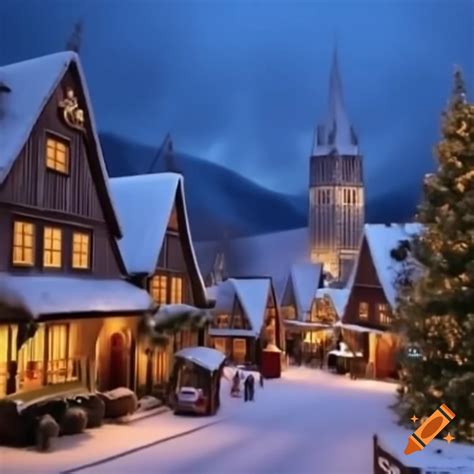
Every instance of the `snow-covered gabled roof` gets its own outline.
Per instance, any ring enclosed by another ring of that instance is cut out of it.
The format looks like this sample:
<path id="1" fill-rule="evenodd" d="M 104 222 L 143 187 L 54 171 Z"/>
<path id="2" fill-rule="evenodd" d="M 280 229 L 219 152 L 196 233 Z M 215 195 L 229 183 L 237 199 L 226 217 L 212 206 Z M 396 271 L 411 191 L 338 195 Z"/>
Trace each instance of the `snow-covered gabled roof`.
<path id="1" fill-rule="evenodd" d="M 217 253 L 223 252 L 226 265 L 226 274 L 231 277 L 271 277 L 278 299 L 281 299 L 292 264 L 309 262 L 309 234 L 308 227 L 289 230 L 229 240 L 226 240 L 224 249 L 221 242 L 196 242 L 196 250 L 201 267 L 206 274 L 211 271 Z"/>
<path id="2" fill-rule="evenodd" d="M 339 319 L 342 319 L 349 299 L 350 293 L 350 289 L 346 288 L 321 288 L 317 290 L 316 295 L 317 298 L 321 298 L 326 297 L 330 299 L 334 308 Z"/>
<path id="3" fill-rule="evenodd" d="M 175 357 L 183 358 L 192 362 L 208 370 L 213 371 L 218 370 L 225 360 L 226 356 L 221 352 L 211 348 L 199 346 L 195 347 L 191 347 L 185 348 L 175 353 Z"/>
<path id="4" fill-rule="evenodd" d="M 152 301 L 148 293 L 123 280 L 117 279 L 103 279 L 40 275 L 30 276 L 15 276 L 5 273 L 0 273 L 0 286 L 2 290 L 1 295 L 6 296 L 29 311 L 33 318 L 39 318 L 50 315 L 96 312 L 101 313 L 112 313 L 137 311 L 141 312 L 150 309 Z"/>
<path id="5" fill-rule="evenodd" d="M 392 224 L 388 225 L 382 224 L 365 224 L 364 229 L 364 239 L 366 240 L 375 269 L 378 278 L 388 302 L 393 307 L 395 306 L 397 293 L 396 282 L 397 277 L 403 263 L 394 260 L 391 256 L 391 251 L 399 246 L 400 241 L 406 240 L 410 240 L 415 236 L 420 234 L 422 230 L 421 224 L 415 223 L 407 223 L 405 224 Z"/>
<path id="6" fill-rule="evenodd" d="M 140 274 L 153 275 L 156 269 L 166 233 L 167 227 L 175 204 L 178 215 L 182 211 L 184 215 L 184 226 L 180 226 L 179 231 L 183 233 L 189 245 L 193 268 L 189 270 L 191 275 L 197 279 L 200 294 L 205 298 L 206 291 L 195 254 L 187 215 L 183 176 L 173 173 L 158 173 L 114 178 L 110 180 L 112 193 L 124 230 L 124 236 L 119 242 L 119 246 L 128 274 Z M 178 197 L 181 197 L 182 207 L 178 206 Z"/>
<path id="7" fill-rule="evenodd" d="M 305 320 L 305 314 L 311 310 L 311 306 L 321 281 L 322 273 L 322 264 L 308 263 L 298 263 L 291 266 L 290 274 L 287 283 L 287 291 L 290 284 L 293 292 L 297 309 L 297 313 L 298 319 Z"/>
<path id="8" fill-rule="evenodd" d="M 208 297 L 216 300 L 216 304 L 213 310 L 216 315 L 222 312 L 232 313 L 235 297 L 238 300 L 248 320 L 254 335 L 259 335 L 263 325 L 266 311 L 267 304 L 271 289 L 271 282 L 270 278 L 230 278 L 215 286 L 207 288 Z"/>
<path id="9" fill-rule="evenodd" d="M 231 279 L 239 299 L 246 314 L 253 330 L 259 335 L 263 325 L 269 296 L 271 287 L 270 286 L 271 280 L 268 278 L 250 278 L 248 279 Z"/>
<path id="10" fill-rule="evenodd" d="M 138 274 L 143 273 L 151 275 L 155 272 L 170 218 L 175 203 L 178 186 L 182 179 L 180 175 L 172 173 L 161 173 L 114 178 L 110 180 L 112 193 L 124 231 L 124 236 L 119 242 L 119 247 L 129 274 Z"/>
<path id="11" fill-rule="evenodd" d="M 93 111 L 85 77 L 77 54 L 69 51 L 53 54 L 0 67 L 0 81 L 9 87 L 10 92 L 0 93 L 0 184 L 6 179 L 15 161 L 19 156 L 44 108 L 60 83 L 71 64 L 76 66 L 79 76 L 86 103 L 94 144 L 100 163 L 100 168 L 105 188 L 108 190 L 108 176 L 98 137 Z M 109 193 L 104 204 L 109 207 L 112 224 L 115 235 L 120 238 L 121 232 Z"/>

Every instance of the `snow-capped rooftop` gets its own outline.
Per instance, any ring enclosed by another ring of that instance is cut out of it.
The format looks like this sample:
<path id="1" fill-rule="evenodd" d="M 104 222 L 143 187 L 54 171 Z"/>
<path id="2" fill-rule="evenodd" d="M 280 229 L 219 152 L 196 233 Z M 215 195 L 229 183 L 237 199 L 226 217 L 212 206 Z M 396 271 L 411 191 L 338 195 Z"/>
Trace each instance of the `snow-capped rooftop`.
<path id="1" fill-rule="evenodd" d="M 12 299 L 15 304 L 20 304 L 28 310 L 35 319 L 45 315 L 92 312 L 108 312 L 144 311 L 151 307 L 152 302 L 148 293 L 123 280 L 103 280 L 88 278 L 37 275 L 33 276 L 14 276 L 4 273 L 0 273 L 0 285 L 1 289 L 0 298 Z"/>
<path id="2" fill-rule="evenodd" d="M 175 357 L 180 357 L 189 360 L 198 365 L 211 371 L 215 371 L 221 366 L 224 361 L 226 357 L 223 353 L 214 349 L 206 347 L 199 346 L 197 347 L 191 347 L 185 348 L 175 353 Z"/>
<path id="3" fill-rule="evenodd" d="M 139 273 L 151 274 L 155 271 L 169 221 L 175 202 L 178 186 L 182 179 L 180 175 L 172 173 L 162 173 L 114 178 L 110 180 L 112 193 L 124 232 L 123 238 L 118 242 L 127 270 L 130 274 Z"/>
<path id="4" fill-rule="evenodd" d="M 311 310 L 311 306 L 316 295 L 322 276 L 322 264 L 316 264 L 307 262 L 309 263 L 298 263 L 292 265 L 285 290 L 285 296 L 291 287 L 292 288 L 297 308 L 297 313 L 298 319 L 304 320 L 305 314 Z"/>
<path id="5" fill-rule="evenodd" d="M 341 156 L 354 156 L 359 154 L 356 136 L 349 121 L 344 104 L 341 79 L 339 69 L 337 50 L 335 50 L 330 75 L 328 112 L 325 123 L 317 128 L 313 149 L 313 156 L 325 156 L 335 151 Z"/>
<path id="6" fill-rule="evenodd" d="M 338 318 L 342 318 L 344 314 L 348 301 L 350 293 L 350 289 L 346 288 L 338 289 L 340 288 L 331 288 L 327 287 L 325 288 L 321 288 L 317 290 L 316 295 L 317 298 L 322 298 L 325 296 L 330 299 L 337 314 Z"/>
<path id="7" fill-rule="evenodd" d="M 225 258 L 226 272 L 231 277 L 260 277 L 271 276 L 278 300 L 280 300 L 292 265 L 295 264 L 309 262 L 309 236 L 308 227 L 295 229 L 218 242 L 196 242 L 196 250 L 199 262 L 205 274 L 211 271 L 217 254 L 223 252 Z"/>
<path id="8" fill-rule="evenodd" d="M 108 176 L 97 133 L 93 111 L 85 77 L 80 63 L 79 56 L 73 52 L 62 52 L 32 59 L 0 67 L 0 81 L 9 88 L 10 92 L 0 92 L 0 184 L 4 181 L 28 139 L 32 130 L 45 106 L 56 89 L 70 65 L 74 63 L 78 70 L 91 123 L 91 128 L 100 162 L 103 177 L 106 187 L 108 186 Z M 118 221 L 113 222 L 119 234 L 120 232 Z M 111 201 L 109 205 L 113 208 Z"/>
<path id="9" fill-rule="evenodd" d="M 393 307 L 395 306 L 397 292 L 396 285 L 396 279 L 402 265 L 391 257 L 391 251 L 397 247 L 400 241 L 411 239 L 422 231 L 422 224 L 414 223 L 407 223 L 405 224 L 392 224 L 388 225 L 382 224 L 365 224 L 364 229 L 364 238 L 366 239 L 375 269 L 379 280 L 389 304 Z"/>
<path id="10" fill-rule="evenodd" d="M 213 311 L 217 313 L 223 312 L 232 313 L 233 309 L 234 298 L 237 297 L 248 320 L 251 326 L 252 334 L 256 336 L 261 332 L 264 321 L 267 304 L 271 288 L 271 280 L 268 278 L 231 278 L 213 287 L 207 288 L 208 297 L 216 299 L 216 304 Z"/>

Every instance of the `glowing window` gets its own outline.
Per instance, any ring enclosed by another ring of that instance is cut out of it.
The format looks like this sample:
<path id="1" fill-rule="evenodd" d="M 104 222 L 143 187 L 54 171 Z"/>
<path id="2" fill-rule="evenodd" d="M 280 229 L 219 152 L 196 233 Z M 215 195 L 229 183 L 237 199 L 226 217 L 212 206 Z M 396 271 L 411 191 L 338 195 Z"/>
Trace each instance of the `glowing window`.
<path id="1" fill-rule="evenodd" d="M 156 275 L 151 279 L 150 286 L 150 293 L 152 297 L 157 303 L 162 304 L 166 304 L 167 300 L 167 275 Z"/>
<path id="2" fill-rule="evenodd" d="M 360 302 L 359 305 L 359 319 L 363 320 L 367 320 L 368 319 L 369 307 L 368 303 L 366 302 Z"/>
<path id="3" fill-rule="evenodd" d="M 78 232 L 74 232 L 73 235 L 72 262 L 72 267 L 76 269 L 86 269 L 90 268 L 90 238 L 89 234 L 85 233 Z"/>
<path id="4" fill-rule="evenodd" d="M 35 229 L 33 224 L 20 221 L 15 221 L 13 231 L 13 252 L 12 259 L 14 265 L 26 265 L 30 266 L 34 264 L 34 241 Z"/>
<path id="5" fill-rule="evenodd" d="M 66 141 L 51 137 L 46 138 L 46 164 L 47 168 L 64 173 L 68 173 L 69 169 L 69 145 Z"/>
<path id="6" fill-rule="evenodd" d="M 171 299 L 170 303 L 173 304 L 178 304 L 183 302 L 183 281 L 182 277 L 177 277 L 173 276 L 171 279 Z"/>
<path id="7" fill-rule="evenodd" d="M 44 229 L 43 263 L 44 267 L 60 268 L 62 264 L 62 231 L 60 228 L 46 227 Z"/>
<path id="8" fill-rule="evenodd" d="M 390 310 L 388 305 L 386 304 L 378 304 L 378 315 L 380 323 L 386 325 L 390 325 L 392 321 Z"/>

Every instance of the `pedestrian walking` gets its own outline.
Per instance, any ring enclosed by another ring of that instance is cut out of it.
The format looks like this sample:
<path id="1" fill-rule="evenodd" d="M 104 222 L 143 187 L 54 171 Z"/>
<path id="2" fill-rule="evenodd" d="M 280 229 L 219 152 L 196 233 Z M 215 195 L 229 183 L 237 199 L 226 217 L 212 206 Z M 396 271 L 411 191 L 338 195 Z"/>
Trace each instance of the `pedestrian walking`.
<path id="1" fill-rule="evenodd" d="M 245 402 L 249 401 L 250 397 L 250 384 L 249 377 L 246 378 L 244 382 L 244 402 Z"/>
<path id="2" fill-rule="evenodd" d="M 240 396 L 240 376 L 239 371 L 236 371 L 236 372 L 232 380 L 231 392 L 231 396 L 238 397 Z"/>
<path id="3" fill-rule="evenodd" d="M 264 378 L 261 372 L 259 375 L 259 384 L 262 389 L 264 388 Z"/>
<path id="4" fill-rule="evenodd" d="M 252 374 L 250 374 L 246 380 L 247 382 L 248 380 L 249 394 L 249 401 L 254 401 L 255 387 L 255 380 Z"/>

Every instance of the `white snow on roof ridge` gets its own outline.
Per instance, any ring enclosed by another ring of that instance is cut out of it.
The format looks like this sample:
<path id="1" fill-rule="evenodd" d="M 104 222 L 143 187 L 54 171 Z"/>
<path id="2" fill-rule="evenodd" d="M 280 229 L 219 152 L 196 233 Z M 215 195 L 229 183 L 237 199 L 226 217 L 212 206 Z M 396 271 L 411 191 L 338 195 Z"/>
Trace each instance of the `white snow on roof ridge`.
<path id="1" fill-rule="evenodd" d="M 316 293 L 316 295 L 319 299 L 325 296 L 330 299 L 333 305 L 339 319 L 342 319 L 349 299 L 350 293 L 350 288 L 333 288 L 327 287 L 325 288 L 319 288 Z"/>
<path id="2" fill-rule="evenodd" d="M 0 151 L 0 184 L 5 180 L 15 161 L 19 156 L 45 106 L 58 86 L 71 63 L 75 63 L 78 71 L 91 123 L 91 127 L 105 183 L 109 196 L 110 192 L 108 180 L 108 174 L 97 131 L 93 108 L 84 74 L 79 57 L 75 52 L 67 51 L 44 56 L 0 67 L 0 80 L 11 89 L 11 92 L 3 93 L 0 98 Z M 120 233 L 120 224 L 111 198 L 111 204 Z"/>
<path id="3" fill-rule="evenodd" d="M 308 262 L 306 263 L 296 263 L 291 266 L 290 276 L 293 287 L 293 291 L 298 311 L 298 315 L 300 318 L 304 318 L 305 313 L 309 312 L 318 288 L 322 270 L 322 264 Z"/>
<path id="4" fill-rule="evenodd" d="M 167 228 L 174 204 L 178 185 L 182 179 L 181 175 L 174 173 L 158 173 L 150 174 L 112 178 L 110 182 L 113 196 L 125 234 L 118 242 L 122 256 L 129 274 L 145 273 L 149 275 L 154 273 L 166 233 Z"/>
<path id="5" fill-rule="evenodd" d="M 266 310 L 270 289 L 270 278 L 240 278 L 242 279 L 231 278 L 229 280 L 235 288 L 235 291 L 249 320 L 252 329 L 257 336 L 263 327 Z"/>
<path id="6" fill-rule="evenodd" d="M 389 304 L 394 308 L 396 304 L 397 291 L 396 284 L 396 280 L 398 273 L 402 268 L 402 264 L 391 257 L 391 251 L 397 247 L 400 241 L 411 239 L 422 231 L 422 225 L 418 223 L 402 223 L 398 224 L 365 224 L 364 229 L 364 236 L 367 242 L 374 266 L 381 285 Z"/>

